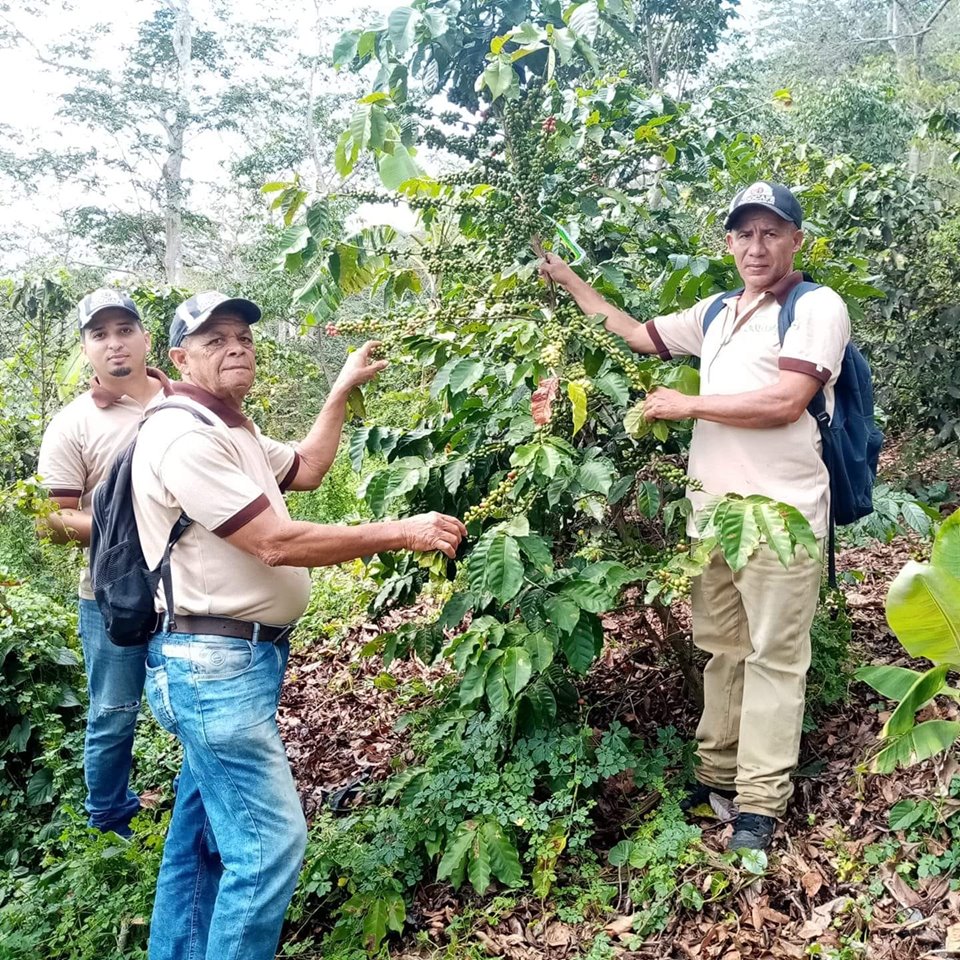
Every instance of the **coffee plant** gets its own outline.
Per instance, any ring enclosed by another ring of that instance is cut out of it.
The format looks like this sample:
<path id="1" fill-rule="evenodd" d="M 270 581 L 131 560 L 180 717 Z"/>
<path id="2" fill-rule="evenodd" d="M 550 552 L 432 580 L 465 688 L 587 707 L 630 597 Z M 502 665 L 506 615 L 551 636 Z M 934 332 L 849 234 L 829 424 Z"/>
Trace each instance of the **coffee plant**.
<path id="1" fill-rule="evenodd" d="M 546 755 L 513 784 L 513 800 L 475 768 L 480 736 L 493 767 L 506 771 L 552 730 L 578 737 L 579 680 L 604 648 L 603 618 L 630 584 L 658 614 L 663 648 L 679 654 L 693 689 L 696 683 L 687 637 L 671 626 L 670 604 L 684 598 L 713 549 L 718 547 L 735 570 L 765 541 L 787 565 L 798 551 L 818 552 L 810 527 L 794 508 L 758 497 L 719 496 L 688 538 L 691 510 L 682 463 L 692 424 L 645 421 L 642 398 L 657 385 L 695 393 L 699 379 L 695 366 L 641 356 L 537 276 L 537 260 L 548 248 L 567 255 L 607 299 L 641 317 L 676 309 L 737 284 L 731 262 L 721 251 L 719 188 L 766 176 L 810 176 L 813 162 L 704 120 L 701 109 L 667 100 L 603 61 L 598 51 L 613 12 L 585 23 L 584 4 L 566 9 L 561 28 L 547 15 L 493 38 L 477 84 L 482 106 L 476 115 L 453 107 L 437 112 L 407 85 L 431 45 L 456 37 L 422 4 L 393 12 L 383 33 L 355 33 L 340 43 L 343 60 L 379 58 L 383 66 L 373 91 L 360 100 L 339 145 L 336 163 L 345 177 L 364 154 L 374 158 L 385 190 L 352 194 L 355 201 L 407 204 L 418 216 L 418 229 L 408 235 L 373 226 L 346 237 L 328 232 L 331 198 L 308 198 L 298 183 L 267 185 L 289 224 L 284 259 L 290 270 L 314 270 L 297 295 L 308 327 L 322 323 L 325 336 L 381 340 L 390 359 L 426 394 L 422 416 L 413 428 L 363 422 L 353 430 L 348 451 L 355 468 L 368 470 L 359 493 L 375 519 L 435 509 L 464 518 L 469 534 L 456 561 L 437 556 L 379 555 L 369 566 L 380 586 L 372 611 L 410 604 L 429 582 L 446 600 L 434 622 L 413 621 L 371 642 L 368 654 L 448 661 L 456 677 L 429 718 L 422 762 L 387 788 L 389 835 L 415 838 L 417 870 L 405 868 L 410 851 L 360 884 L 342 909 L 365 918 L 369 946 L 403 925 L 403 892 L 429 862 L 437 877 L 484 892 L 494 881 L 510 887 L 529 879 L 543 896 L 561 852 L 570 850 L 579 827 L 547 806 L 533 832 L 517 806 L 567 789 Z M 810 256 L 815 275 L 852 299 L 877 295 L 861 253 L 821 237 Z M 371 289 L 381 294 L 384 308 L 347 321 L 336 312 L 352 296 Z M 422 157 L 427 149 L 448 172 L 430 176 Z M 817 184 L 818 210 L 839 185 Z M 577 787 L 582 802 L 603 776 Z M 400 827 L 412 809 L 417 833 Z M 552 849 L 550 870 L 537 866 Z"/>

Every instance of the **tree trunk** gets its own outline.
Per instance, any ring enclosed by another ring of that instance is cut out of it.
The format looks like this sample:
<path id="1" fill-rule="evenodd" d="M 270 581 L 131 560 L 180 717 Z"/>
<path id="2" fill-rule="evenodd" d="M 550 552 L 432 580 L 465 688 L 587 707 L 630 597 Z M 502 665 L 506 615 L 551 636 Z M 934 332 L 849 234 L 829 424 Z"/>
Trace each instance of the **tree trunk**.
<path id="1" fill-rule="evenodd" d="M 172 42 L 176 59 L 176 99 L 171 118 L 165 124 L 167 139 L 167 155 L 162 168 L 163 192 L 163 208 L 165 231 L 164 269 L 167 282 L 173 286 L 180 286 L 183 282 L 183 220 L 184 194 L 182 173 L 185 132 L 190 120 L 190 98 L 192 87 L 192 46 L 193 26 L 188 0 L 166 0 L 167 5 L 175 14 Z"/>

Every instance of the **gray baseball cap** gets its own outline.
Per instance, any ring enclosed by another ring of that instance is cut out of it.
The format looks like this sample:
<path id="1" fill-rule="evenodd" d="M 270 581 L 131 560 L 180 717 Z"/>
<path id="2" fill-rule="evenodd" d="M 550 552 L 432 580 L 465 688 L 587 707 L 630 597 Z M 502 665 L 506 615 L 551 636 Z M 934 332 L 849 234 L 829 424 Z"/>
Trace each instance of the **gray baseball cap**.
<path id="1" fill-rule="evenodd" d="M 134 301 L 127 295 L 115 289 L 109 288 L 98 288 L 83 298 L 78 305 L 77 309 L 78 317 L 78 326 L 81 331 L 92 322 L 96 315 L 106 309 L 120 309 L 126 311 L 142 325 L 142 318 Z"/>
<path id="2" fill-rule="evenodd" d="M 207 291 L 195 295 L 177 307 L 169 332 L 169 346 L 174 347 L 180 346 L 184 338 L 194 333 L 215 313 L 233 313 L 250 325 L 261 319 L 262 314 L 260 308 L 252 301 L 242 298 L 231 298 L 217 291 Z"/>
<path id="3" fill-rule="evenodd" d="M 725 229 L 731 228 L 741 212 L 747 208 L 763 208 L 771 211 L 784 220 L 793 223 L 798 229 L 802 228 L 803 212 L 800 203 L 790 189 L 781 184 L 759 180 L 736 194 L 731 203 L 724 224 Z"/>

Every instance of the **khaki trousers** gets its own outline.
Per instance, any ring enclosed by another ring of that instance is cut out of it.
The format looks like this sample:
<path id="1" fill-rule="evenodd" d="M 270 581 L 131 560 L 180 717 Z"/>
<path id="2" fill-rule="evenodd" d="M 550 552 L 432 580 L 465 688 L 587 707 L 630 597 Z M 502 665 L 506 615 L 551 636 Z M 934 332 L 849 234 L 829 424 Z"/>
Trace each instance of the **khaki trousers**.
<path id="1" fill-rule="evenodd" d="M 822 564 L 800 549 L 790 567 L 784 568 L 773 551 L 763 544 L 740 571 L 734 573 L 717 550 L 702 575 L 694 580 L 692 590 L 694 644 L 711 656 L 704 673 L 704 710 L 696 734 L 701 765 L 696 776 L 704 784 L 737 791 L 739 811 L 777 817 L 783 816 L 793 789 L 790 777 L 797 764 L 804 712 L 805 682 L 811 656 L 810 629 L 818 603 Z"/>

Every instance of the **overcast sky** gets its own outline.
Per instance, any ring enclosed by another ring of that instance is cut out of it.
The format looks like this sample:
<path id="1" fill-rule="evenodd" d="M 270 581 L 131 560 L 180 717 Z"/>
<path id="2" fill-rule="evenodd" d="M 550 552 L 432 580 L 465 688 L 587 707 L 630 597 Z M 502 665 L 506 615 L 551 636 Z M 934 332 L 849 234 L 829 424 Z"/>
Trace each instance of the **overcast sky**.
<path id="1" fill-rule="evenodd" d="M 60 95 L 72 87 L 71 79 L 56 69 L 39 64 L 33 50 L 24 43 L 19 48 L 0 51 L 0 122 L 18 131 L 32 147 L 55 151 L 91 146 L 87 130 L 66 124 L 57 114 Z M 152 14 L 160 0 L 123 0 L 106 5 L 100 0 L 71 0 L 69 10 L 53 13 L 60 2 L 50 0 L 50 13 L 38 21 L 20 17 L 18 22 L 39 46 L 90 30 L 97 23 L 105 27 L 95 50 L 105 64 L 116 58 L 122 47 L 134 42 L 137 25 Z M 58 210 L 84 205 L 128 206 L 133 198 L 118 195 L 122 187 L 115 187 L 111 197 L 91 195 L 76 185 L 47 182 L 39 193 L 19 198 L 7 196 L 0 212 L 6 226 L 16 223 L 35 236 L 22 251 L 0 250 L 0 265 L 19 262 L 44 252 L 38 234 L 56 225 Z M 295 29 L 289 55 L 292 62 L 299 54 L 313 52 L 315 41 L 312 26 L 317 15 L 314 0 L 229 0 L 229 19 Z M 221 166 L 239 146 L 238 138 L 210 132 L 190 143 L 183 173 L 194 182 L 192 202 L 202 209 L 213 201 L 207 183 L 226 180 Z M 361 26 L 374 24 L 403 0 L 318 0 L 325 15 L 341 16 Z M 213 23 L 213 3 L 226 0 L 192 0 L 191 8 L 197 24 Z M 750 17 L 756 9 L 756 0 L 745 0 L 740 9 Z"/>

